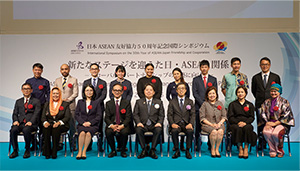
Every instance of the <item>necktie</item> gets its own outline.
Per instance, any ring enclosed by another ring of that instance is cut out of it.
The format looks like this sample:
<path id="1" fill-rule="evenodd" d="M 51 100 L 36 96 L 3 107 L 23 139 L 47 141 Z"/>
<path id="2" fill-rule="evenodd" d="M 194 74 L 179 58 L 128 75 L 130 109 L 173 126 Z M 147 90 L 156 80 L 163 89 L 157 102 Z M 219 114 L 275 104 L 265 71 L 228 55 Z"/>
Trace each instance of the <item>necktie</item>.
<path id="1" fill-rule="evenodd" d="M 182 111 L 183 109 L 183 99 L 180 99 L 180 107 Z"/>
<path id="2" fill-rule="evenodd" d="M 202 77 L 204 78 L 203 82 L 204 80 L 204 85 L 206 89 L 206 82 L 207 84 L 206 77 L 207 76 Z"/>
<path id="3" fill-rule="evenodd" d="M 151 125 L 151 120 L 149 118 L 151 105 L 151 101 L 149 100 L 147 103 L 148 115 L 148 119 L 146 125 Z"/>
<path id="4" fill-rule="evenodd" d="M 96 85 L 96 78 L 93 78 L 93 83 L 92 83 L 95 89 Z"/>
<path id="5" fill-rule="evenodd" d="M 62 85 L 63 89 L 64 89 L 66 85 L 66 80 L 67 80 L 64 76 L 64 81 Z"/>
<path id="6" fill-rule="evenodd" d="M 26 101 L 24 105 L 25 109 L 25 113 L 27 113 L 28 103 L 28 98 L 26 98 Z M 26 123 L 26 119 L 24 117 L 23 122 Z"/>
<path id="7" fill-rule="evenodd" d="M 264 85 L 265 89 L 266 88 L 267 80 L 267 74 L 265 74 L 264 77 L 263 81 Z"/>
<path id="8" fill-rule="evenodd" d="M 27 113 L 28 103 L 28 98 L 26 98 L 26 101 L 24 105 L 25 109 L 25 113 Z"/>
<path id="9" fill-rule="evenodd" d="M 120 122 L 120 118 L 119 107 L 119 103 L 118 105 L 119 100 L 116 100 L 116 124 L 118 124 L 119 126 Z"/>

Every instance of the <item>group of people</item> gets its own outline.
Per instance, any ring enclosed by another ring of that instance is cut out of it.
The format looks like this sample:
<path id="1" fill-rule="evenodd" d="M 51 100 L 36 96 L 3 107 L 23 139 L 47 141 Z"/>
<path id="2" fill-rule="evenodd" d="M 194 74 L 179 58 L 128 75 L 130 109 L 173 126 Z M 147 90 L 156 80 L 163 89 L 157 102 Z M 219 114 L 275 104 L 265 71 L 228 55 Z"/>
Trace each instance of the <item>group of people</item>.
<path id="1" fill-rule="evenodd" d="M 107 83 L 98 77 L 100 71 L 98 63 L 91 64 L 89 69 L 91 77 L 83 82 L 82 91 L 82 98 L 76 104 L 75 100 L 78 95 L 78 80 L 70 75 L 70 67 L 66 64 L 61 65 L 60 69 L 62 76 L 56 79 L 54 86 L 50 91 L 50 85 L 48 80 L 42 77 L 43 67 L 39 62 L 33 65 L 34 76 L 26 81 L 20 88 L 24 96 L 16 101 L 13 113 L 13 122 L 10 132 L 10 136 L 14 150 L 9 157 L 14 158 L 18 156 L 18 147 L 17 136 L 22 131 L 25 138 L 25 149 L 24 158 L 30 157 L 30 146 L 32 139 L 31 133 L 39 128 L 44 137 L 43 154 L 46 158 L 57 158 L 57 152 L 59 147 L 61 133 L 70 130 L 71 137 L 78 131 L 78 152 L 76 159 L 87 159 L 86 153 L 91 145 L 93 135 L 97 132 L 103 132 L 103 122 L 106 122 L 105 135 L 111 149 L 110 158 L 116 156 L 119 150 L 121 157 L 126 157 L 128 135 L 135 132 L 142 150 L 138 157 L 139 159 L 148 156 L 154 159 L 159 158 L 156 154 L 156 146 L 159 140 L 163 135 L 163 130 L 165 115 L 164 105 L 161 99 L 162 93 L 162 83 L 159 77 L 154 76 L 154 66 L 150 62 L 144 66 L 146 75 L 137 81 L 137 93 L 140 99 L 136 100 L 133 111 L 131 105 L 133 90 L 131 82 L 125 78 L 126 72 L 124 66 L 118 65 L 115 71 L 115 80 L 110 83 L 109 92 L 110 100 L 103 104 L 107 94 Z M 169 102 L 167 111 L 168 129 L 174 144 L 172 159 L 180 157 L 180 151 L 185 151 L 185 158 L 192 159 L 190 152 L 194 133 L 197 145 L 199 137 L 202 132 L 209 134 L 209 145 L 212 157 L 221 157 L 219 148 L 225 132 L 230 132 L 232 137 L 232 143 L 239 148 L 239 158 L 248 158 L 248 149 L 249 145 L 255 146 L 257 139 L 257 135 L 253 130 L 252 124 L 256 114 L 258 129 L 258 133 L 262 133 L 270 148 L 270 157 L 280 157 L 284 156 L 283 145 L 283 136 L 294 124 L 294 119 L 289 102 L 280 96 L 282 92 L 280 78 L 277 74 L 270 72 L 271 60 L 265 56 L 260 61 L 261 72 L 253 76 L 251 90 L 255 98 L 255 106 L 246 99 L 249 86 L 247 76 L 240 72 L 241 60 L 235 56 L 231 61 L 232 71 L 223 76 L 221 88 L 225 98 L 225 105 L 219 100 L 217 79 L 208 73 L 210 68 L 210 63 L 206 60 L 200 61 L 200 68 L 201 74 L 193 79 L 191 90 L 185 81 L 181 69 L 177 68 L 172 71 L 175 80 L 168 85 L 166 95 Z M 184 138 L 179 142 L 179 132 L 184 132 L 186 136 L 186 147 L 184 147 Z M 153 132 L 152 137 L 145 137 L 145 132 Z M 195 102 L 189 98 L 191 92 L 195 98 Z M 115 147 L 115 136 L 118 143 Z"/>

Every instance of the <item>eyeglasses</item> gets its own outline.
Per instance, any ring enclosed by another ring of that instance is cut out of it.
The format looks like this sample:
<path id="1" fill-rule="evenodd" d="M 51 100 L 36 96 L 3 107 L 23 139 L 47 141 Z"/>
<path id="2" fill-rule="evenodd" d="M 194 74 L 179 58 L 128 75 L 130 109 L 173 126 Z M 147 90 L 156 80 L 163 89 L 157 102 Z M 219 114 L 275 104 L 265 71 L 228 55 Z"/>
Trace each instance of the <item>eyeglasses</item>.
<path id="1" fill-rule="evenodd" d="M 114 92 L 122 92 L 124 90 L 119 90 L 113 89 Z"/>
<path id="2" fill-rule="evenodd" d="M 31 90 L 31 88 L 22 88 L 22 90 L 27 91 Z"/>
<path id="3" fill-rule="evenodd" d="M 179 90 L 185 90 L 187 88 L 176 88 Z"/>

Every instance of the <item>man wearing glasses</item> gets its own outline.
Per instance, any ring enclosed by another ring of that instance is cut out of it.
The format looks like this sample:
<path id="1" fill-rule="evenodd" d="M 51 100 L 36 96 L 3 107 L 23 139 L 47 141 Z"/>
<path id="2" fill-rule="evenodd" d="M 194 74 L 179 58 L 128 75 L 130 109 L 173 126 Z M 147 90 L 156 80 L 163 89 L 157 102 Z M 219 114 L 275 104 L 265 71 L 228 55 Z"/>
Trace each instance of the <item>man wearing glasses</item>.
<path id="1" fill-rule="evenodd" d="M 108 156 L 109 158 L 113 157 L 117 155 L 114 137 L 117 133 L 120 137 L 120 143 L 122 143 L 117 145 L 122 148 L 121 149 L 121 156 L 123 157 L 127 157 L 126 150 L 126 146 L 129 132 L 130 132 L 129 124 L 131 120 L 132 111 L 130 102 L 122 97 L 123 92 L 123 87 L 120 83 L 116 83 L 113 87 L 112 89 L 112 93 L 115 97 L 106 103 L 105 119 L 106 127 L 105 131 L 108 143 L 109 144 L 111 148 L 111 152 Z"/>
<path id="2" fill-rule="evenodd" d="M 21 88 L 24 97 L 21 98 L 16 101 L 14 108 L 12 117 L 13 123 L 11 127 L 10 133 L 10 137 L 13 147 L 13 152 L 14 153 L 10 154 L 9 158 L 14 158 L 18 156 L 18 146 L 17 137 L 20 132 L 23 132 L 25 143 L 25 152 L 23 156 L 23 158 L 29 158 L 30 156 L 30 150 L 31 134 L 32 132 L 37 130 L 38 124 L 38 117 L 41 109 L 41 105 L 39 99 L 32 97 L 31 94 L 33 90 L 31 84 L 27 83 L 24 83 Z"/>

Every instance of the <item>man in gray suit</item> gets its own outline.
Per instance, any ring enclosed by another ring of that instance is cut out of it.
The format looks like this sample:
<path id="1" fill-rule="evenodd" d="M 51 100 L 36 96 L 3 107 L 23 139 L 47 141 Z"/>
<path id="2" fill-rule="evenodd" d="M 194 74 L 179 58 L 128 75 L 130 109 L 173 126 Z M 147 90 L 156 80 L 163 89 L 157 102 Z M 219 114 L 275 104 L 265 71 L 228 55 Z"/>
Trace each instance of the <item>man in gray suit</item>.
<path id="1" fill-rule="evenodd" d="M 73 77 L 69 74 L 70 70 L 69 66 L 66 64 L 62 64 L 60 68 L 60 73 L 61 71 L 62 76 L 56 79 L 54 85 L 54 86 L 59 88 L 60 89 L 62 93 L 62 97 L 63 101 L 69 102 L 70 104 L 69 106 L 71 113 L 72 116 L 69 123 L 70 123 L 70 135 L 72 138 L 75 132 L 76 132 L 75 123 L 75 113 L 76 105 L 75 100 L 78 95 L 78 83 L 77 79 Z M 74 142 L 74 146 L 76 147 L 76 145 Z"/>
<path id="2" fill-rule="evenodd" d="M 178 136 L 180 132 L 184 132 L 186 134 L 187 138 L 186 143 L 187 143 L 186 147 L 186 157 L 187 159 L 191 159 L 192 157 L 189 151 L 190 151 L 191 146 L 193 137 L 193 128 L 195 120 L 195 109 L 193 101 L 187 97 L 185 97 L 186 91 L 187 91 L 185 83 L 178 83 L 176 86 L 176 91 L 178 94 L 177 98 L 173 98 L 173 99 L 169 101 L 168 112 L 168 119 L 172 135 L 172 139 L 174 144 L 175 149 L 175 153 L 172 157 L 174 160 L 174 158 L 178 158 L 180 156 L 179 143 Z"/>
<path id="3" fill-rule="evenodd" d="M 209 72 L 210 66 L 209 62 L 206 60 L 202 60 L 200 63 L 200 68 L 201 74 L 193 79 L 192 84 L 192 89 L 193 95 L 195 99 L 195 103 L 196 119 L 195 132 L 196 144 L 198 144 L 199 135 L 201 127 L 200 129 L 200 127 L 199 110 L 205 100 L 205 93 L 208 87 L 213 86 L 217 88 L 217 79 L 213 76 L 207 73 Z"/>
<path id="4" fill-rule="evenodd" d="M 145 98 L 142 98 L 137 100 L 134 108 L 133 117 L 136 124 L 136 136 L 138 136 L 138 138 L 141 148 L 143 149 L 141 153 L 138 157 L 140 159 L 146 157 L 148 153 L 145 144 L 145 138 L 144 133 L 149 131 L 153 132 L 152 145 L 151 150 L 150 148 L 149 156 L 154 159 L 157 159 L 158 157 L 155 153 L 155 149 L 159 138 L 162 133 L 162 127 L 164 119 L 164 109 L 162 101 L 153 97 L 155 93 L 154 86 L 152 83 L 147 83 L 144 88 L 144 90 Z"/>

